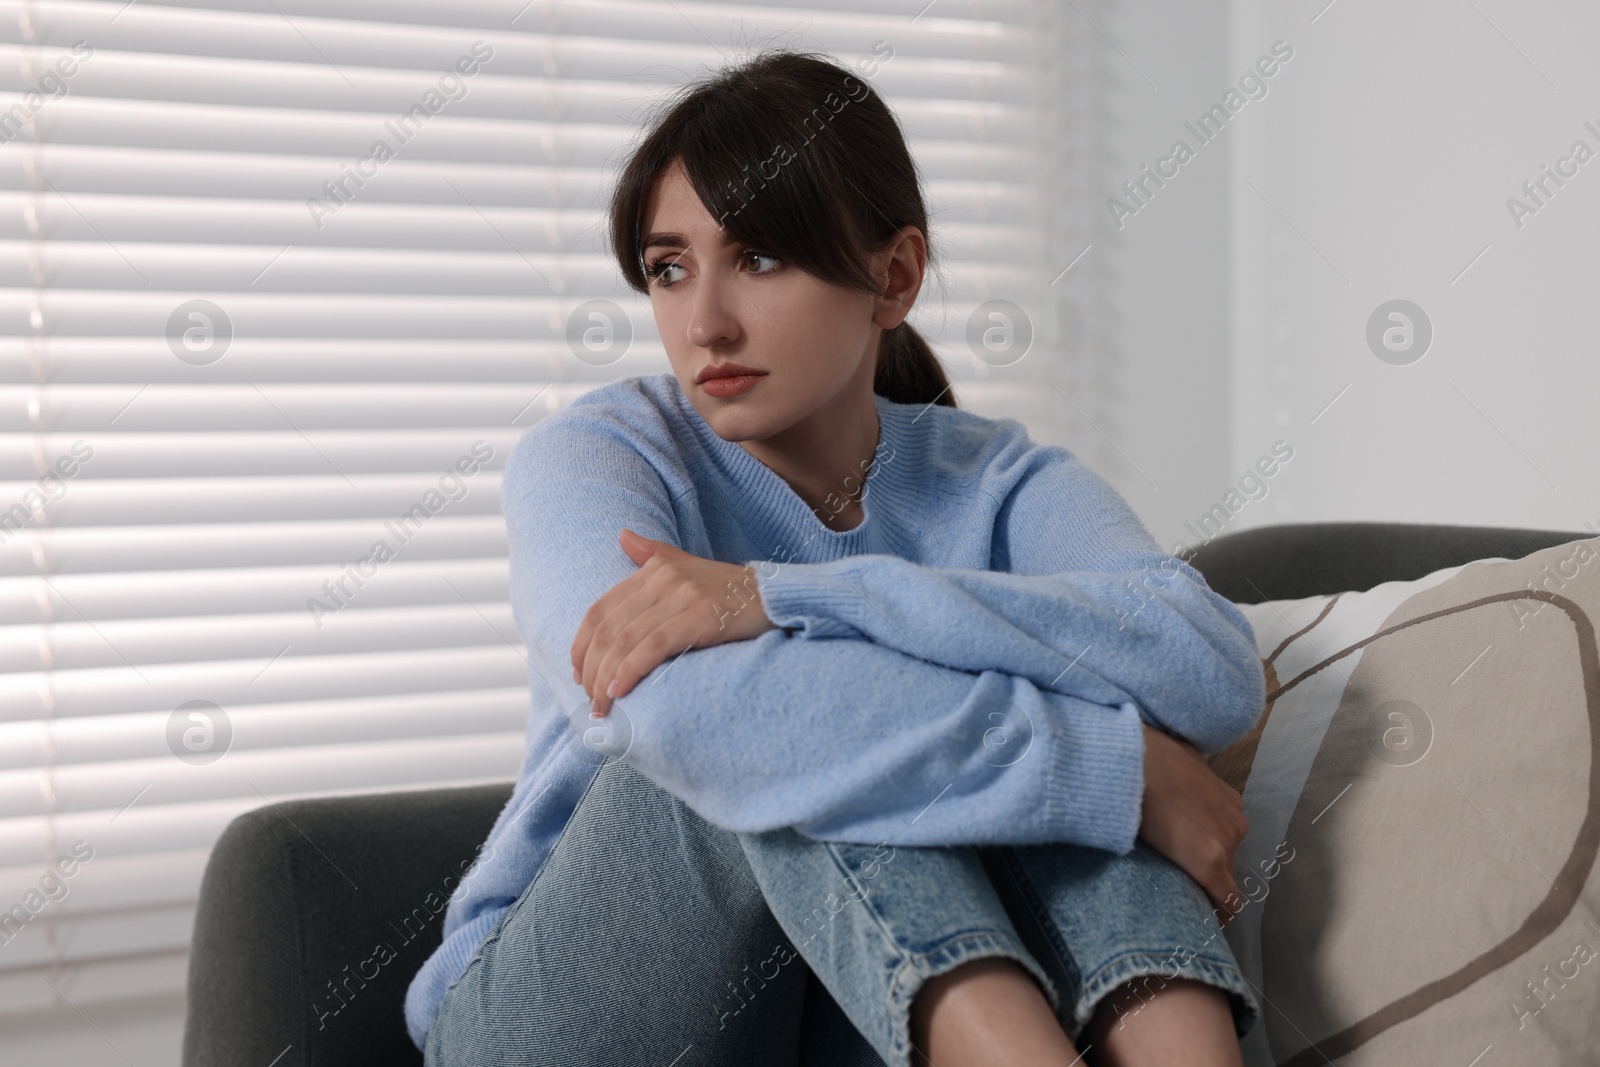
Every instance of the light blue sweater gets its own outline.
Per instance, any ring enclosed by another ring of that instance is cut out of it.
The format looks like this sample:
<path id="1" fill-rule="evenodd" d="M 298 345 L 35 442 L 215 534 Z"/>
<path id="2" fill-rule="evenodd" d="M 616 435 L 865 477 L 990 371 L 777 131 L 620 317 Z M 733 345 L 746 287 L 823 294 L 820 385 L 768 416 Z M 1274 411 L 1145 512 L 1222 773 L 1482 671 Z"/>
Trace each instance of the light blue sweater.
<path id="1" fill-rule="evenodd" d="M 1191 568 L 1160 550 L 1123 498 L 1064 448 L 1034 444 L 1019 421 L 875 397 L 882 428 L 857 527 L 830 530 L 781 477 L 706 425 L 671 374 L 627 377 L 591 391 L 528 430 L 508 460 L 503 486 L 514 618 L 527 647 L 533 692 L 526 751 L 512 796 L 446 911 L 443 942 L 414 978 L 404 1006 L 409 1033 L 420 1049 L 441 999 L 495 922 L 535 878 L 605 753 L 618 755 L 718 827 L 751 832 L 790 826 L 815 839 L 907 846 L 1074 842 L 1127 853 L 1141 823 L 1145 721 L 1212 753 L 1242 736 L 1259 718 L 1265 687 L 1250 623 Z M 758 591 L 775 628 L 755 638 L 687 652 L 661 665 L 617 701 L 608 719 L 589 721 L 585 691 L 571 679 L 570 645 L 592 602 L 638 569 L 617 543 L 622 526 L 706 558 L 758 565 Z"/>

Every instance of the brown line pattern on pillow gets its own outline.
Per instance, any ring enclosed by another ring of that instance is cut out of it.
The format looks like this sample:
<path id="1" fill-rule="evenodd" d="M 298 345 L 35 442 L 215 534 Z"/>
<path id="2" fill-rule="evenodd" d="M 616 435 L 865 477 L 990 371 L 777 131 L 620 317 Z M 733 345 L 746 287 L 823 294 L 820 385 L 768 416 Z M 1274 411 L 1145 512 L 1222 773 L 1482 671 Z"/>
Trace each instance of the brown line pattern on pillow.
<path id="1" fill-rule="evenodd" d="M 1273 707 L 1273 701 L 1268 699 L 1256 723 L 1246 735 L 1233 744 L 1206 758 L 1208 765 L 1220 778 L 1236 790 L 1242 792 L 1248 779 L 1261 738 Z M 1274 664 L 1279 655 L 1292 643 L 1309 632 L 1329 614 L 1335 604 L 1344 594 L 1342 592 L 1330 598 L 1321 611 L 1311 622 L 1285 638 L 1262 663 L 1266 681 L 1266 690 L 1270 693 L 1278 686 L 1279 681 Z"/>

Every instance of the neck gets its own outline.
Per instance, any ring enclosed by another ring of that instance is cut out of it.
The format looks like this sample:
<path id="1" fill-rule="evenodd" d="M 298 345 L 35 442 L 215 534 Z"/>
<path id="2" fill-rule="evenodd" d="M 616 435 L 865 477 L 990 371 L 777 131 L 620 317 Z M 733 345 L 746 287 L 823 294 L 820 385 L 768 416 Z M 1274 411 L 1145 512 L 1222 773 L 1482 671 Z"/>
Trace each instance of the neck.
<path id="1" fill-rule="evenodd" d="M 826 525 L 850 528 L 860 522 L 860 499 L 882 433 L 871 387 L 873 360 L 865 360 L 863 374 L 857 374 L 834 398 L 804 419 L 782 431 L 759 440 L 738 442 L 748 453 L 784 479 Z"/>

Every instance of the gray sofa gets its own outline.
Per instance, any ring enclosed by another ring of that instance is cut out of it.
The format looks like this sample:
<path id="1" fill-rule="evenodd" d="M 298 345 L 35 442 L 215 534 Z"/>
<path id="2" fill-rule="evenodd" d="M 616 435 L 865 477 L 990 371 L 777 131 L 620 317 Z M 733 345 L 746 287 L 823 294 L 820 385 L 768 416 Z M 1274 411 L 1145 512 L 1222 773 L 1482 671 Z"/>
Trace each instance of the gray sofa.
<path id="1" fill-rule="evenodd" d="M 235 819 L 218 840 L 204 876 L 192 943 L 183 1054 L 184 1067 L 420 1064 L 422 1059 L 403 1029 L 402 1004 L 409 981 L 440 940 L 443 911 L 434 914 L 425 901 L 476 850 L 511 793 L 510 781 L 495 785 L 289 802 L 257 809 Z M 1385 581 L 1416 579 L 1434 570 L 1487 557 L 1517 558 L 1550 546 L 1588 537 L 1589 533 L 1407 524 L 1340 523 L 1272 526 L 1220 536 L 1188 557 L 1216 591 L 1239 603 L 1366 589 Z M 377 943 L 386 942 L 397 954 L 381 966 L 371 963 Z"/>

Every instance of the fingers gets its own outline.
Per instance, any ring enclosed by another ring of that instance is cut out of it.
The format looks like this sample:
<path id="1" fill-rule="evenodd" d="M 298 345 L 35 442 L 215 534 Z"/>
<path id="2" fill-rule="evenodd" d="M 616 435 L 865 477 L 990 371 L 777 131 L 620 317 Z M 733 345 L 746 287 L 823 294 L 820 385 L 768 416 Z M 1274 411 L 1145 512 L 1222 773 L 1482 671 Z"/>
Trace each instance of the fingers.
<path id="1" fill-rule="evenodd" d="M 584 682 L 582 667 L 585 654 L 593 643 L 596 629 L 617 606 L 633 596 L 648 583 L 658 580 L 656 576 L 672 554 L 691 559 L 697 558 L 665 542 L 655 541 L 625 528 L 618 536 L 623 549 L 640 569 L 605 592 L 591 606 L 580 623 L 569 652 L 576 673 L 575 681 Z"/>
<path id="2" fill-rule="evenodd" d="M 619 593 L 596 619 L 589 633 L 586 646 L 575 649 L 575 662 L 580 676 L 579 680 L 592 701 L 600 699 L 611 676 L 602 673 L 605 657 L 616 645 L 619 632 L 650 611 L 656 600 L 656 594 L 647 584 L 631 578 L 613 589 L 606 597 Z M 598 600 L 590 615 L 602 606 Z M 593 713 L 600 714 L 598 708 L 591 708 Z"/>
<path id="3" fill-rule="evenodd" d="M 660 556 L 667 559 L 678 558 L 700 558 L 668 542 L 646 537 L 628 528 L 622 528 L 619 534 L 619 540 L 624 550 L 633 561 L 641 565 L 653 556 Z"/>
<path id="4" fill-rule="evenodd" d="M 652 541 L 626 529 L 619 535 L 623 549 L 639 566 L 639 570 L 603 594 L 584 615 L 570 649 L 574 681 L 583 687 L 591 702 L 591 715 L 606 716 L 614 699 L 628 693 L 641 679 L 667 660 L 693 648 L 753 638 L 775 627 L 762 607 L 754 567 L 702 559 L 665 542 Z"/>
<path id="5" fill-rule="evenodd" d="M 1226 926 L 1234 917 L 1242 906 L 1243 899 L 1229 865 L 1212 865 L 1208 868 L 1206 876 L 1200 883 L 1210 902 L 1221 926 Z"/>
<path id="6" fill-rule="evenodd" d="M 595 629 L 588 649 L 582 652 L 582 682 L 591 699 L 591 713 L 599 718 L 608 714 L 612 701 L 630 691 L 638 681 L 672 656 L 709 641 L 710 613 L 695 613 L 704 596 L 699 586 L 684 580 L 679 564 L 651 559 L 632 595 L 614 603 Z"/>
<path id="7" fill-rule="evenodd" d="M 1221 893 L 1222 925 L 1226 925 L 1243 906 L 1243 899 L 1233 872 L 1234 855 L 1248 828 L 1248 823 L 1242 813 L 1242 805 L 1234 802 L 1237 798 L 1237 792 L 1228 787 L 1225 796 L 1229 806 L 1222 816 L 1220 831 L 1221 854 L 1217 862 L 1217 884 Z"/>
<path id="8" fill-rule="evenodd" d="M 1180 738 L 1157 731 L 1146 731 L 1146 802 L 1140 832 L 1153 847 L 1183 869 L 1203 889 L 1223 926 L 1233 919 L 1244 902 L 1233 873 L 1234 854 L 1249 828 L 1243 812 L 1242 795 L 1213 772 L 1192 745 Z"/>
<path id="9" fill-rule="evenodd" d="M 629 529 L 623 528 L 619 533 L 619 542 L 624 551 L 635 564 L 641 565 L 645 562 L 654 554 L 649 540 Z"/>
<path id="10" fill-rule="evenodd" d="M 645 584 L 647 572 L 642 569 L 603 593 L 589 608 L 579 626 L 574 638 L 570 652 L 571 661 L 578 675 L 574 680 L 581 683 L 585 681 L 582 671 L 585 655 L 592 644 L 597 628 L 608 617 L 615 606 L 632 596 Z"/>
<path id="11" fill-rule="evenodd" d="M 625 695 L 645 676 L 673 655 L 693 645 L 698 636 L 693 632 L 694 622 L 685 613 L 682 593 L 665 601 L 650 604 L 620 630 L 604 648 L 595 648 L 590 658 L 599 658 L 594 680 L 595 714 L 604 716 L 614 699 Z M 630 605 L 624 604 L 621 610 L 626 611 Z"/>
<path id="12" fill-rule="evenodd" d="M 602 658 L 595 655 L 614 645 L 617 629 L 643 614 L 677 579 L 676 568 L 658 558 L 650 558 L 638 571 L 603 594 L 587 612 L 575 638 L 572 650 L 573 663 L 578 673 L 577 679 L 592 699 L 601 695 L 603 689 L 597 685 Z"/>
<path id="13" fill-rule="evenodd" d="M 1221 926 L 1226 926 L 1234 917 L 1242 906 L 1242 898 L 1236 881 L 1230 870 L 1225 873 L 1225 877 L 1220 883 L 1220 900 L 1218 906 L 1221 912 L 1219 920 Z"/>
<path id="14" fill-rule="evenodd" d="M 611 683 L 607 683 L 607 692 L 601 696 L 602 710 L 597 713 L 604 716 L 613 700 L 627 695 L 642 679 L 662 664 L 694 647 L 694 642 L 672 635 L 680 628 L 673 624 L 682 618 L 681 614 L 663 626 L 656 629 L 635 644 L 632 650 L 615 669 Z"/>

